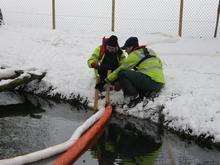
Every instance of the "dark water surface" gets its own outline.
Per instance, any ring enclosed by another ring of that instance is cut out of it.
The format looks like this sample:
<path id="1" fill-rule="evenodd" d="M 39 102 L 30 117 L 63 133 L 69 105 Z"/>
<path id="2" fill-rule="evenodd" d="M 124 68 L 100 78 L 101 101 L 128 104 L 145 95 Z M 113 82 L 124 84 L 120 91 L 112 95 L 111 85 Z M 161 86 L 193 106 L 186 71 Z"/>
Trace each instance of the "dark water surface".
<path id="1" fill-rule="evenodd" d="M 0 159 L 24 154 L 43 149 L 50 146 L 61 143 L 69 139 L 73 133 L 76 128 L 80 125 L 88 118 L 92 115 L 92 112 L 84 110 L 78 110 L 70 105 L 62 103 L 58 104 L 52 101 L 45 100 L 35 97 L 22 97 L 22 101 L 18 102 L 14 101 L 15 103 L 8 101 L 7 105 L 0 105 Z M 5 99 L 9 100 L 11 94 L 6 94 Z"/>
<path id="2" fill-rule="evenodd" d="M 124 116 L 114 115 L 101 135 L 101 136 L 87 152 L 81 156 L 75 164 L 81 165 L 93 165 L 132 164 L 136 165 L 159 164 L 169 165 L 173 163 L 176 164 L 199 164 L 197 165 L 206 164 L 214 165 L 220 164 L 220 152 L 215 149 L 211 149 L 203 148 L 193 143 L 194 142 L 185 141 L 172 134 L 165 132 L 160 128 L 146 121 L 133 118 L 127 118 Z M 76 128 L 92 115 L 92 112 L 84 109 L 77 110 L 77 109 L 68 104 L 60 103 L 59 104 L 52 101 L 43 100 L 37 97 L 29 96 L 19 96 L 12 93 L 0 93 L 0 159 L 21 155 L 40 150 L 63 142 L 69 139 Z M 32 164 L 51 164 L 56 157 L 54 157 L 49 159 L 34 163 Z"/>

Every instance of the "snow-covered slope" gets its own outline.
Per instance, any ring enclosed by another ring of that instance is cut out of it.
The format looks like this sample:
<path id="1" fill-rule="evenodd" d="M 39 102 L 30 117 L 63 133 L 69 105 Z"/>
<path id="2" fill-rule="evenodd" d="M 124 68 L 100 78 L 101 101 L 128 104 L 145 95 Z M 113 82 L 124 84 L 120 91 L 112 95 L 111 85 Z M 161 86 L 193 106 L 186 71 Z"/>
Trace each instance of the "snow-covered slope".
<path id="1" fill-rule="evenodd" d="M 170 35 L 166 35 L 161 33 L 149 34 L 140 34 L 117 33 L 121 46 L 124 40 L 132 35 L 138 35 L 141 44 L 147 44 L 152 48 L 159 53 L 164 63 L 164 69 L 166 77 L 166 85 L 159 97 L 156 98 L 154 102 L 150 102 L 145 109 L 153 108 L 159 105 L 164 105 L 165 123 L 170 127 L 176 130 L 192 130 L 191 134 L 196 135 L 207 134 L 207 136 L 214 136 L 216 141 L 220 141 L 220 101 L 220 45 L 220 39 L 191 39 L 187 38 L 183 39 Z M 75 95 L 79 95 L 91 102 L 93 101 L 95 79 L 94 81 L 93 70 L 87 67 L 87 60 L 94 48 L 101 43 L 101 38 L 105 35 L 111 35 L 107 34 L 78 32 L 78 33 L 66 31 L 51 31 L 43 29 L 36 29 L 7 26 L 0 27 L 0 65 L 18 68 L 33 67 L 42 69 L 47 71 L 47 75 L 40 84 L 33 84 L 28 87 L 31 90 L 38 87 L 37 93 L 45 91 L 51 86 L 53 87 L 49 94 L 52 95 L 58 93 L 67 98 L 71 98 L 71 92 Z M 149 117 L 149 111 L 142 109 L 142 105 L 140 104 L 136 107 L 125 112 L 119 109 L 120 112 L 143 118 Z M 111 94 L 112 100 L 123 101 L 123 96 L 121 92 Z"/>

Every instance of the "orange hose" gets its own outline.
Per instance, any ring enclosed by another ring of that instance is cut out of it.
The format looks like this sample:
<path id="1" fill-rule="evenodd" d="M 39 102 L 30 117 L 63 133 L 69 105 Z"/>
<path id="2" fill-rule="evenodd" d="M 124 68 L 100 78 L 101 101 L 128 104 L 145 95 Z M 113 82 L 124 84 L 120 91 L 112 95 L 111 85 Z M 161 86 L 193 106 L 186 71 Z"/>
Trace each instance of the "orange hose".
<path id="1" fill-rule="evenodd" d="M 100 119 L 90 128 L 76 141 L 73 145 L 56 160 L 54 164 L 57 165 L 68 165 L 72 164 L 85 152 L 89 145 L 103 129 L 108 120 L 110 119 L 112 111 L 112 107 L 111 106 L 107 106 L 105 109 L 105 111 Z"/>

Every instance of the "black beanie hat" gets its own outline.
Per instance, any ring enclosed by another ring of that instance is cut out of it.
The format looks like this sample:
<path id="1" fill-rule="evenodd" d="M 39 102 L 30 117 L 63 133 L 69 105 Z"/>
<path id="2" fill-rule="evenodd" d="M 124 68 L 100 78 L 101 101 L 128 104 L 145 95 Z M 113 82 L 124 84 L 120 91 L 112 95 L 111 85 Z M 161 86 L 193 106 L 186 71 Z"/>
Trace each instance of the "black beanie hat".
<path id="1" fill-rule="evenodd" d="M 138 47 L 139 45 L 138 38 L 136 37 L 131 37 L 127 39 L 123 47 L 122 48 L 122 49 L 126 49 L 128 47 L 134 46 L 132 47 Z"/>
<path id="2" fill-rule="evenodd" d="M 114 47 L 118 47 L 118 40 L 117 36 L 114 35 L 110 36 L 107 40 L 106 45 L 108 45 Z"/>

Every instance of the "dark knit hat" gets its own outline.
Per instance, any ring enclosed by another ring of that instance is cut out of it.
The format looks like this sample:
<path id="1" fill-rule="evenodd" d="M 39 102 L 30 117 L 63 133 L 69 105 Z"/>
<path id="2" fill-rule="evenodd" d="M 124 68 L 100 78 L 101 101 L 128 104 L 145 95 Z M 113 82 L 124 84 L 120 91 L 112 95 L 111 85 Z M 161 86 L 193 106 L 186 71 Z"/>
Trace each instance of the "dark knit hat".
<path id="1" fill-rule="evenodd" d="M 138 39 L 137 37 L 131 37 L 127 39 L 123 47 L 122 48 L 123 50 L 127 48 L 128 47 L 134 46 L 132 47 L 138 47 L 139 46 Z"/>
<path id="2" fill-rule="evenodd" d="M 106 45 L 112 46 L 113 47 L 117 47 L 118 45 L 118 40 L 117 36 L 113 35 L 111 36 L 107 39 Z"/>

